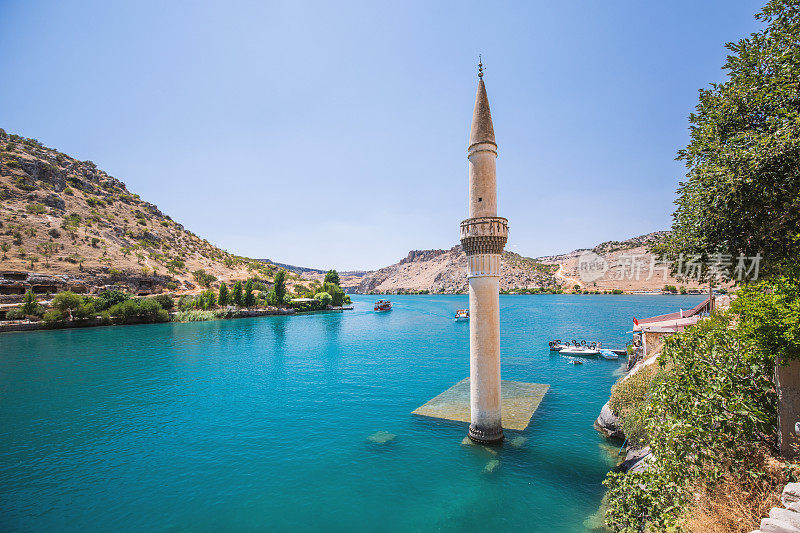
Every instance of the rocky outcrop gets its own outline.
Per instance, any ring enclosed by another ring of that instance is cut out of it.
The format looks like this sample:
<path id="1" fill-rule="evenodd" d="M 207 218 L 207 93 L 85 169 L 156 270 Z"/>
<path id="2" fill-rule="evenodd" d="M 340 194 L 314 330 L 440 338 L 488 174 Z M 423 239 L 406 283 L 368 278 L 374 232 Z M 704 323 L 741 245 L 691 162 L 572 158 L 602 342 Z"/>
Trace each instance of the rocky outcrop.
<path id="1" fill-rule="evenodd" d="M 632 448 L 627 451 L 626 456 L 622 463 L 616 468 L 620 471 L 625 472 L 638 472 L 646 469 L 653 460 L 654 458 L 648 445 L 647 447 L 641 448 Z"/>
<path id="2" fill-rule="evenodd" d="M 595 430 L 596 429 L 607 438 L 615 438 L 622 439 L 625 437 L 621 427 L 619 418 L 613 414 L 608 402 L 602 407 L 600 414 L 594 423 Z"/>
<path id="3" fill-rule="evenodd" d="M 469 289 L 466 275 L 467 259 L 461 245 L 457 245 L 448 250 L 412 250 L 404 259 L 393 265 L 363 275 L 354 292 L 361 293 L 397 293 L 427 291 L 433 293 L 465 293 Z M 538 288 L 553 289 L 561 286 L 554 276 L 555 268 L 511 252 L 503 252 L 501 259 L 501 290 L 524 288 Z"/>
<path id="4" fill-rule="evenodd" d="M 407 257 L 403 259 L 399 262 L 400 265 L 417 261 L 428 261 L 440 255 L 447 253 L 447 250 L 413 250 L 409 252 Z"/>
<path id="5" fill-rule="evenodd" d="M 800 506 L 797 502 L 800 502 L 800 483 L 790 483 L 785 486 L 781 496 L 781 501 L 784 506 L 788 507 L 793 504 Z"/>
<path id="6" fill-rule="evenodd" d="M 788 483 L 784 489 L 780 500 L 785 508 L 775 507 L 770 510 L 768 517 L 761 520 L 760 529 L 752 533 L 800 533 L 800 483 Z"/>

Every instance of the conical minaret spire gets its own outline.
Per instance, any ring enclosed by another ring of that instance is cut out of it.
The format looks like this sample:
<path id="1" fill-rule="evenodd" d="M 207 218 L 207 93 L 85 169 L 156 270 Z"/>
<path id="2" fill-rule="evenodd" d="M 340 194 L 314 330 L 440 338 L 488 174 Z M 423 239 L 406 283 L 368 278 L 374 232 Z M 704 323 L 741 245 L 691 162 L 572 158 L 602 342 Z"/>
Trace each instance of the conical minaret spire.
<path id="1" fill-rule="evenodd" d="M 483 79 L 483 65 L 480 61 L 478 87 L 468 148 L 469 172 L 469 218 L 461 222 L 461 242 L 468 259 L 468 271 L 470 314 L 470 422 L 469 436 L 472 440 L 488 443 L 502 440 L 499 328 L 499 291 L 500 257 L 508 236 L 508 221 L 497 215 L 496 159 L 497 148 L 486 89 Z"/>
<path id="2" fill-rule="evenodd" d="M 470 147 L 473 145 L 484 142 L 492 143 L 496 146 L 494 131 L 488 98 L 481 71 L 478 86 L 472 121 L 469 143 Z"/>

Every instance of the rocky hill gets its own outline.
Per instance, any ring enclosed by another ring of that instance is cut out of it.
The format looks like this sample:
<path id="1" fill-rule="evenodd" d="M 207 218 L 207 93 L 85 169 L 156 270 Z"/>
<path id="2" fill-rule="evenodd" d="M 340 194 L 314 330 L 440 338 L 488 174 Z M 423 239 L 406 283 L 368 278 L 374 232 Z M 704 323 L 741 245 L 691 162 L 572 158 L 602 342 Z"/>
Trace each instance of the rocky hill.
<path id="1" fill-rule="evenodd" d="M 502 256 L 501 290 L 530 289 L 562 289 L 571 292 L 577 284 L 581 290 L 611 291 L 617 289 L 627 292 L 661 290 L 665 285 L 684 286 L 688 289 L 699 288 L 697 283 L 682 283 L 667 274 L 663 267 L 652 268 L 655 260 L 648 247 L 663 238 L 668 232 L 655 232 L 622 241 L 608 241 L 589 249 L 580 249 L 563 254 L 532 258 L 505 251 Z M 425 291 L 435 293 L 458 293 L 467 291 L 466 258 L 461 246 L 457 245 L 448 250 L 414 250 L 397 263 L 359 276 L 349 277 L 345 286 L 351 293 L 400 293 Z M 602 276 L 585 276 L 580 271 L 581 261 L 589 258 L 602 266 Z"/>
<path id="2" fill-rule="evenodd" d="M 535 261 L 559 267 L 555 274 L 565 287 L 573 287 L 577 284 L 584 290 L 608 290 L 619 289 L 627 292 L 660 290 L 666 285 L 683 286 L 689 289 L 701 289 L 700 283 L 680 281 L 668 274 L 664 265 L 658 263 L 654 255 L 649 252 L 649 247 L 663 239 L 669 232 L 661 231 L 635 237 L 622 241 L 609 241 L 601 243 L 591 249 L 579 249 L 563 254 L 539 257 Z M 591 261 L 601 267 L 596 276 L 581 274 L 581 261 Z"/>
<path id="3" fill-rule="evenodd" d="M 15 295 L 22 289 L 33 287 L 42 293 L 67 288 L 90 292 L 104 286 L 115 285 L 137 293 L 157 292 L 165 288 L 172 290 L 198 290 L 195 271 L 200 270 L 225 282 L 254 277 L 268 283 L 277 271 L 275 265 L 232 254 L 213 245 L 186 229 L 152 204 L 129 191 L 123 182 L 101 170 L 92 161 L 81 161 L 41 144 L 36 140 L 8 134 L 0 128 L 0 246 L 2 250 L 0 265 L 0 295 Z M 300 274 L 289 274 L 289 284 L 299 282 Z"/>
<path id="4" fill-rule="evenodd" d="M 416 250 L 409 252 L 408 256 L 395 264 L 363 275 L 357 284 L 348 287 L 352 292 L 363 293 L 397 293 L 426 291 L 434 293 L 457 293 L 466 292 L 468 287 L 466 276 L 467 260 L 460 244 L 448 250 Z M 557 288 L 560 284 L 554 274 L 558 267 L 547 265 L 511 252 L 504 252 L 501 259 L 502 267 L 501 290 L 517 288 Z"/>

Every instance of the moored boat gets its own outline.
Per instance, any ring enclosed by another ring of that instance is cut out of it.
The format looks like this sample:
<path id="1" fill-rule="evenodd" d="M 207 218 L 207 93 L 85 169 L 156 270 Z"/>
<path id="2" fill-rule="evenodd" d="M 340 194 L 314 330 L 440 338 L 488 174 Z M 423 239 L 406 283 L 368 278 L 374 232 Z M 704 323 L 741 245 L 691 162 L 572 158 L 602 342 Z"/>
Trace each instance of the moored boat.
<path id="1" fill-rule="evenodd" d="M 559 338 L 555 340 L 549 342 L 550 351 L 560 351 L 571 346 L 569 343 L 563 344 Z"/>
<path id="2" fill-rule="evenodd" d="M 600 356 L 608 360 L 615 360 L 619 358 L 617 354 L 612 351 L 608 349 L 601 349 L 599 352 Z"/>
<path id="3" fill-rule="evenodd" d="M 374 305 L 374 311 L 379 312 L 391 311 L 392 307 L 391 301 L 387 300 L 377 300 Z"/>
<path id="4" fill-rule="evenodd" d="M 464 321 L 469 320 L 470 316 L 469 311 L 469 309 L 458 309 L 455 314 L 455 317 L 454 317 L 456 321 Z"/>
<path id="5" fill-rule="evenodd" d="M 560 352 L 562 355 L 575 356 L 595 356 L 599 355 L 601 347 L 601 343 L 593 343 L 590 345 L 577 345 L 562 349 Z"/>

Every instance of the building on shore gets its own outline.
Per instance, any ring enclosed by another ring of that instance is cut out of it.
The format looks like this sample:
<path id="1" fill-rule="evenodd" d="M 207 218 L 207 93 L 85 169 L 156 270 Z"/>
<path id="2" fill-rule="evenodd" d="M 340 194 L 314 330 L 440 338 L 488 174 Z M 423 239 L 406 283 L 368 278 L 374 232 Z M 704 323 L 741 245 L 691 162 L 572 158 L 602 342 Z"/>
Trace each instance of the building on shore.
<path id="1" fill-rule="evenodd" d="M 663 338 L 673 334 L 695 324 L 704 317 L 708 316 L 713 306 L 713 297 L 709 297 L 690 310 L 680 310 L 675 312 L 642 319 L 634 318 L 633 335 L 633 342 L 634 346 L 641 349 L 641 356 L 646 358 L 660 350 L 663 343 Z"/>

